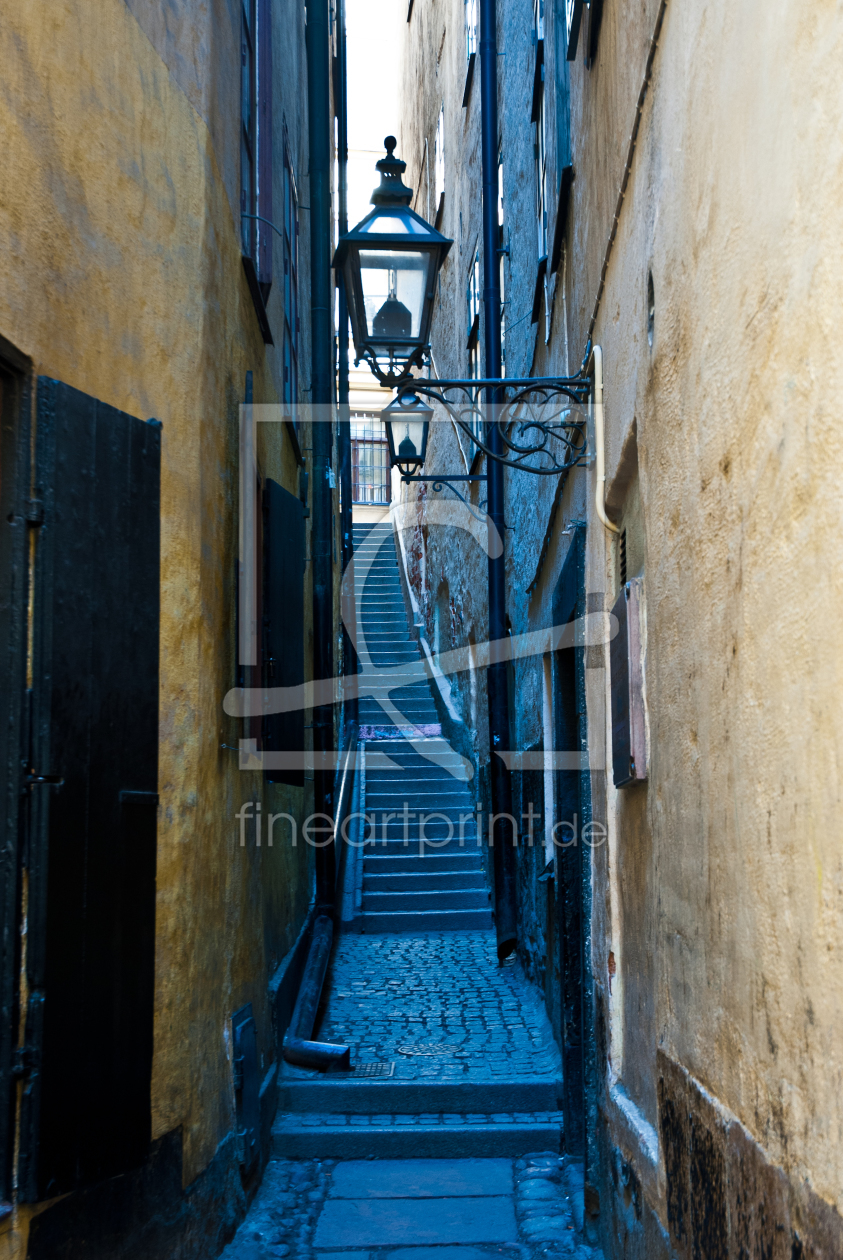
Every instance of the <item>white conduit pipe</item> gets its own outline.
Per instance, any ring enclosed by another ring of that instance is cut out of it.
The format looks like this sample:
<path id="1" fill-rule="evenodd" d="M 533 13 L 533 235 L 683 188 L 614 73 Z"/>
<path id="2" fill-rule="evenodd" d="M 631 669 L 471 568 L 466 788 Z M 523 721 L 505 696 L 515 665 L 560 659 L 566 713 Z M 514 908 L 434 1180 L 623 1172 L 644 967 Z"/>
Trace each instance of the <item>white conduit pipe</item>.
<path id="1" fill-rule="evenodd" d="M 594 371 L 593 410 L 594 422 L 595 464 L 596 481 L 595 500 L 596 513 L 604 526 L 615 534 L 619 533 L 618 527 L 609 520 L 605 511 L 605 455 L 604 446 L 605 442 L 603 400 L 603 367 L 602 348 L 596 344 L 591 351 Z"/>

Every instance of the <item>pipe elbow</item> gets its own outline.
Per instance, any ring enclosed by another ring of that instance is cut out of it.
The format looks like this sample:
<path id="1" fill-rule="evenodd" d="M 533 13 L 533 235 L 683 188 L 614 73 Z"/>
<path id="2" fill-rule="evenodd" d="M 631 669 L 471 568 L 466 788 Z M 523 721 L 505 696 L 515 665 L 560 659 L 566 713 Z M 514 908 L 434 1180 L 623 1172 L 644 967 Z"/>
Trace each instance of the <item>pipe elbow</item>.
<path id="1" fill-rule="evenodd" d="M 618 527 L 607 517 L 605 509 L 605 436 L 603 401 L 603 363 L 602 346 L 594 345 L 592 349 L 592 360 L 594 372 L 593 405 L 596 483 L 595 492 L 595 508 L 598 518 L 607 529 L 616 535 L 620 532 Z"/>

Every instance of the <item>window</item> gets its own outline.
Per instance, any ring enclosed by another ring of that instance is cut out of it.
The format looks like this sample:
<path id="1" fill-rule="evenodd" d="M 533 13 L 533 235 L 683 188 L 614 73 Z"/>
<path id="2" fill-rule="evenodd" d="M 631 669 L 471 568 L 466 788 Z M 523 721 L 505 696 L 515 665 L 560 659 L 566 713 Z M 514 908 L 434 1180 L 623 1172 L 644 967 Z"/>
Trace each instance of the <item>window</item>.
<path id="1" fill-rule="evenodd" d="M 272 229 L 258 220 L 255 215 L 272 222 L 271 51 L 270 0 L 241 0 L 241 160 L 240 183 L 241 243 L 243 257 L 251 260 L 264 304 L 268 298 L 272 280 Z"/>
<path id="2" fill-rule="evenodd" d="M 467 333 L 467 345 L 469 356 L 469 378 L 478 379 L 481 375 L 479 360 L 479 341 L 480 307 L 481 296 L 480 289 L 480 266 L 479 251 L 476 248 L 473 261 L 469 270 L 466 291 Z"/>
<path id="3" fill-rule="evenodd" d="M 532 109 L 531 120 L 535 126 L 534 141 L 534 152 L 536 191 L 536 209 L 538 236 L 538 258 L 546 257 L 548 250 L 547 167 L 547 155 L 544 76 L 544 0 L 533 0 L 533 38 L 536 48 Z"/>
<path id="4" fill-rule="evenodd" d="M 242 248 L 244 254 L 254 259 L 256 251 L 256 220 L 248 217 L 256 213 L 257 154 L 256 135 L 256 113 L 257 63 L 255 43 L 256 29 L 256 0 L 243 0 L 241 8 L 241 186 L 240 197 Z"/>
<path id="5" fill-rule="evenodd" d="M 391 501 L 388 450 L 383 424 L 378 416 L 365 413 L 352 413 L 350 418 L 352 463 L 352 502 L 362 504 L 387 504 Z"/>
<path id="6" fill-rule="evenodd" d="M 444 137 L 444 107 L 441 106 L 437 123 L 434 144 L 434 207 L 437 218 L 442 208 L 442 200 L 445 188 Z"/>
<path id="7" fill-rule="evenodd" d="M 544 0 L 533 0 L 533 36 L 534 42 L 544 39 Z"/>
<path id="8" fill-rule="evenodd" d="M 286 404 L 298 403 L 298 356 L 299 334 L 298 291 L 298 206 L 296 185 L 288 147 L 285 142 L 283 184 L 284 192 L 283 229 L 284 270 L 284 359 L 283 400 Z"/>
<path id="9" fill-rule="evenodd" d="M 542 75 L 533 119 L 535 128 L 534 149 L 536 187 L 536 209 L 539 258 L 546 257 L 548 250 L 547 173 L 547 158 L 545 116 L 545 100 L 543 76 L 544 69 L 543 64 L 537 72 Z"/>
<path id="10" fill-rule="evenodd" d="M 477 0 L 465 0 L 466 57 L 468 63 L 476 55 L 477 49 L 478 29 Z"/>
<path id="11" fill-rule="evenodd" d="M 466 47 L 466 76 L 462 102 L 463 109 L 467 106 L 469 101 L 478 44 L 478 21 L 477 0 L 464 0 L 464 12 Z"/>
<path id="12" fill-rule="evenodd" d="M 476 247 L 472 264 L 469 271 L 466 291 L 468 367 L 469 378 L 475 380 L 482 378 L 479 338 L 481 295 L 481 275 L 479 251 Z M 470 413 L 469 424 L 475 436 L 482 441 L 482 419 L 477 413 Z"/>

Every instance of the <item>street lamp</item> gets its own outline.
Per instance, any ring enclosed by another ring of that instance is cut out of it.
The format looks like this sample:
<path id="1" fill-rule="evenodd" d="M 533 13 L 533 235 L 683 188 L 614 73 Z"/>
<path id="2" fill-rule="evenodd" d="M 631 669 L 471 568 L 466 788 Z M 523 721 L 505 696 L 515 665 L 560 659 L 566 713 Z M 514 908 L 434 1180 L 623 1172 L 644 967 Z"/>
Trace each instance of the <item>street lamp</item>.
<path id="1" fill-rule="evenodd" d="M 390 135 L 385 141 L 387 155 L 376 164 L 382 180 L 370 199 L 375 209 L 339 240 L 332 265 L 342 271 L 358 364 L 364 358 L 383 384 L 396 385 L 407 378 L 413 366 L 421 366 L 423 353 L 428 347 L 437 275 L 452 243 L 409 207 L 413 193 L 400 179 L 407 164 L 394 156 L 396 139 Z"/>
<path id="2" fill-rule="evenodd" d="M 380 414 L 385 427 L 391 465 L 398 467 L 404 479 L 408 479 L 424 464 L 430 420 L 433 414 L 433 409 L 420 399 L 413 389 L 400 391 L 397 396 Z"/>

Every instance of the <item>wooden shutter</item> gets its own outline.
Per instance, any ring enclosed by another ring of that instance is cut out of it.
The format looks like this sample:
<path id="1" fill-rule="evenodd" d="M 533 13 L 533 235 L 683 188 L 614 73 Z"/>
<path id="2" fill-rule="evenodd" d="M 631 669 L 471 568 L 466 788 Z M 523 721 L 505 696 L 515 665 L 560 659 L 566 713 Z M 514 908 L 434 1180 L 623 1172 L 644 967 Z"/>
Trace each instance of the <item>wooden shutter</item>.
<path id="1" fill-rule="evenodd" d="M 144 1161 L 149 1145 L 153 1011 L 158 729 L 160 430 L 51 379 L 38 381 L 36 482 L 44 507 L 35 565 L 32 764 L 27 835 L 29 918 L 26 972 L 29 995 L 26 1024 L 27 1073 L 22 1106 L 19 1178 L 23 1200 L 43 1199 L 120 1172 Z"/>
<path id="2" fill-rule="evenodd" d="M 36 505 L 29 502 L 30 401 L 29 364 L 0 337 L 0 768 L 0 978 L 0 1198 L 8 1202 L 13 1194 L 12 1176 L 17 1096 L 14 1061 L 19 1023 L 20 955 L 19 909 L 20 901 L 20 822 L 22 779 L 21 750 L 25 740 L 26 714 L 27 543 L 37 515 Z"/>
<path id="3" fill-rule="evenodd" d="M 264 482 L 264 606 L 265 682 L 268 687 L 300 686 L 304 681 L 304 590 L 305 534 L 303 506 L 300 500 L 269 478 Z M 264 751 L 271 756 L 272 752 L 299 753 L 304 749 L 304 710 L 298 709 L 291 712 L 268 714 L 264 720 Z M 267 769 L 267 780 L 299 786 L 304 784 L 303 768 Z"/>

